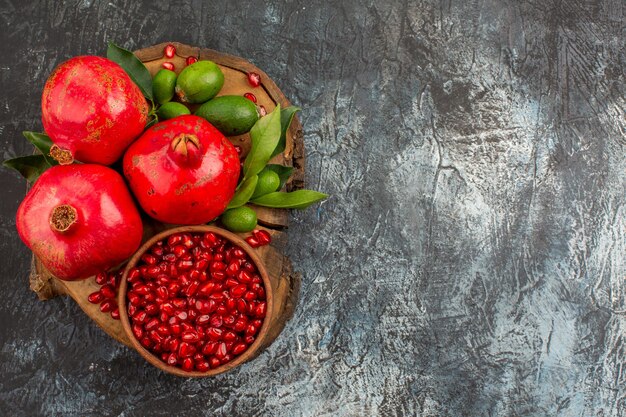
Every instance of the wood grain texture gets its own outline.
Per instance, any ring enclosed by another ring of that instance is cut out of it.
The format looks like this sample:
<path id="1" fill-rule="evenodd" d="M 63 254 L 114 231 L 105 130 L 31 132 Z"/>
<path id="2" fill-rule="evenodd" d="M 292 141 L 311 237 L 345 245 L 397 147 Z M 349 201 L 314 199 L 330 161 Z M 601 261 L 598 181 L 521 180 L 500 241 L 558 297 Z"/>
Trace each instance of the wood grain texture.
<path id="1" fill-rule="evenodd" d="M 0 4 L 1 57 L 0 136 L 5 157 L 23 153 L 29 148 L 18 132 L 39 127 L 39 97 L 45 78 L 58 62 L 81 53 L 103 53 L 108 39 L 133 49 L 172 39 L 243 56 L 267 72 L 294 104 L 301 106 L 306 151 L 306 186 L 330 193 L 333 197 L 313 209 L 291 214 L 288 255 L 303 273 L 301 297 L 293 319 L 275 343 L 254 361 L 215 379 L 187 381 L 161 374 L 96 328 L 71 301 L 61 298 L 42 304 L 25 288 L 28 252 L 14 233 L 14 216 L 24 186 L 10 173 L 0 175 L 0 234 L 5 302 L 0 303 L 1 355 L 0 415 L 119 416 L 586 416 L 619 417 L 626 415 L 625 333 L 626 321 L 625 259 L 626 139 L 624 64 L 625 5 L 619 0 L 341 1 L 202 2 L 198 1 L 7 1 Z"/>

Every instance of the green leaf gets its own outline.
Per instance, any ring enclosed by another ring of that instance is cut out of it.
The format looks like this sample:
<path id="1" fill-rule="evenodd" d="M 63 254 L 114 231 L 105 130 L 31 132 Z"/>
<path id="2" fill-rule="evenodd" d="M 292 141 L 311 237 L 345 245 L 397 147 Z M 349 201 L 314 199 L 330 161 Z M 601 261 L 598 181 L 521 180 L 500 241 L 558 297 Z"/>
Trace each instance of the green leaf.
<path id="1" fill-rule="evenodd" d="M 254 192 L 258 180 L 258 176 L 254 175 L 241 183 L 238 187 L 236 192 L 233 198 L 230 202 L 227 208 L 230 209 L 239 207 L 247 203 Z"/>
<path id="2" fill-rule="evenodd" d="M 250 131 L 250 135 L 252 143 L 251 149 L 245 160 L 243 169 L 244 173 L 244 181 L 253 176 L 258 174 L 266 165 L 270 158 L 280 139 L 281 131 L 280 117 L 281 117 L 280 105 L 277 105 L 274 111 L 258 120 Z"/>
<path id="3" fill-rule="evenodd" d="M 3 166 L 15 170 L 21 174 L 28 182 L 32 183 L 47 169 L 51 166 L 48 164 L 44 155 L 29 155 L 10 159 L 3 162 Z"/>
<path id="4" fill-rule="evenodd" d="M 275 164 L 268 164 L 265 168 L 273 171 L 277 173 L 280 179 L 280 185 L 278 190 L 282 189 L 284 185 L 287 181 L 291 175 L 293 171 L 293 167 L 289 167 L 281 165 Z"/>
<path id="5" fill-rule="evenodd" d="M 36 147 L 41 153 L 44 157 L 46 161 L 50 166 L 56 165 L 59 163 L 50 156 L 50 149 L 53 143 L 47 135 L 43 133 L 39 133 L 30 131 L 23 131 L 22 133 L 26 139 Z"/>
<path id="6" fill-rule="evenodd" d="M 279 154 L 283 152 L 286 146 L 286 135 L 288 130 L 295 115 L 295 113 L 301 110 L 299 107 L 294 106 L 290 106 L 281 110 L 281 136 L 279 142 L 276 147 L 272 154 L 272 157 Z"/>
<path id="7" fill-rule="evenodd" d="M 327 194 L 322 193 L 310 190 L 298 190 L 291 192 L 275 192 L 267 194 L 251 201 L 251 203 L 262 206 L 277 208 L 304 209 L 317 202 L 327 198 Z"/>
<path id="8" fill-rule="evenodd" d="M 107 58 L 115 62 L 121 66 L 140 89 L 145 97 L 153 102 L 152 83 L 152 78 L 148 70 L 142 62 L 131 52 L 116 45 L 112 42 L 109 42 L 107 53 Z"/>

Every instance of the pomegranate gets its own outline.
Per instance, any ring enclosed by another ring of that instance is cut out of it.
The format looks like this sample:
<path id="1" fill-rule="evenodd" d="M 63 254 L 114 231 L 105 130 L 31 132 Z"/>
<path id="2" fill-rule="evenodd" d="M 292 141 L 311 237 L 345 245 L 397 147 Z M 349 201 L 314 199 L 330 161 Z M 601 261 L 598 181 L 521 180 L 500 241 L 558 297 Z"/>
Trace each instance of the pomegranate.
<path id="1" fill-rule="evenodd" d="M 127 281 L 126 307 L 132 332 L 139 343 L 170 366 L 175 366 L 185 370 L 205 372 L 229 362 L 246 351 L 256 339 L 266 316 L 268 308 L 264 283 L 255 264 L 245 251 L 228 240 L 212 232 L 202 233 L 177 233 L 152 245 L 136 265 L 128 270 Z M 152 265 L 157 265 L 155 274 L 149 272 Z M 184 263 L 188 263 L 191 268 L 180 268 Z"/>
<path id="2" fill-rule="evenodd" d="M 140 216 L 122 177 L 115 171 L 104 166 L 92 164 L 57 165 L 44 172 L 35 183 L 17 209 L 16 223 L 19 236 L 54 276 L 64 280 L 82 279 L 119 264 L 135 252 L 141 243 L 143 230 Z"/>
<path id="3" fill-rule="evenodd" d="M 183 115 L 154 125 L 129 147 L 124 157 L 123 165 L 124 173 L 134 194 L 147 214 L 164 223 L 181 224 L 199 224 L 211 221 L 223 212 L 234 194 L 239 175 L 240 167 L 239 157 L 233 145 L 214 127 L 204 119 L 193 115 Z"/>
<path id="4" fill-rule="evenodd" d="M 122 156 L 123 152 L 134 139 L 140 135 L 146 126 L 148 115 L 148 105 L 140 90 L 121 67 L 112 61 L 98 56 L 81 56 L 70 59 L 58 66 L 47 80 L 42 97 L 42 118 L 44 129 L 54 143 L 52 155 L 63 164 L 69 164 L 75 159 L 84 162 L 110 165 Z"/>

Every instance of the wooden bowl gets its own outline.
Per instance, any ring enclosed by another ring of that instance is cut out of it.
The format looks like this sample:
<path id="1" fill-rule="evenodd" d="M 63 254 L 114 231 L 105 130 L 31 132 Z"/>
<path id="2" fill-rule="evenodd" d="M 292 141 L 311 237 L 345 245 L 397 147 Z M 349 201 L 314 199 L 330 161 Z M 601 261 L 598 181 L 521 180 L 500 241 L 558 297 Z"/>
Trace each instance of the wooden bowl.
<path id="1" fill-rule="evenodd" d="M 214 376 L 232 369 L 241 364 L 257 356 L 264 347 L 264 341 L 270 333 L 270 319 L 273 315 L 273 292 L 271 282 L 265 266 L 258 254 L 240 237 L 221 228 L 203 225 L 196 226 L 185 226 L 173 228 L 156 235 L 144 243 L 128 262 L 121 281 L 118 296 L 118 301 L 121 322 L 124 330 L 133 347 L 149 362 L 156 367 L 171 374 L 183 377 L 207 377 Z M 155 243 L 173 234 L 184 233 L 201 233 L 212 232 L 226 239 L 243 249 L 252 260 L 256 266 L 263 281 L 266 293 L 267 312 L 255 341 L 250 345 L 246 351 L 229 362 L 206 372 L 192 371 L 186 371 L 180 368 L 168 365 L 150 351 L 143 347 L 132 332 L 131 325 L 127 312 L 127 303 L 126 294 L 128 289 L 127 276 L 130 269 L 136 266 L 143 254 Z"/>

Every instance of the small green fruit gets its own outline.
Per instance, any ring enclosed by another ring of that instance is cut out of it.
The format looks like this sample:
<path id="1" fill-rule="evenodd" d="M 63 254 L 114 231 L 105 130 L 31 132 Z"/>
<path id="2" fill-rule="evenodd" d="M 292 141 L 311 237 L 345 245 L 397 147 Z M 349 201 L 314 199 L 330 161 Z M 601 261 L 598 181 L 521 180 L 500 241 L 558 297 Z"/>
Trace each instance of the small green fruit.
<path id="1" fill-rule="evenodd" d="M 257 224 L 257 217 L 255 211 L 246 206 L 236 207 L 238 208 L 229 209 L 221 215 L 221 222 L 230 231 L 239 233 L 253 231 Z"/>
<path id="2" fill-rule="evenodd" d="M 184 68 L 178 76 L 175 89 L 177 95 L 182 102 L 197 103 L 203 103 L 211 99 L 218 94 L 224 83 L 224 76 L 218 65 L 211 61 L 203 60 L 195 63 Z"/>
<path id="3" fill-rule="evenodd" d="M 264 195 L 275 191 L 279 188 L 280 184 L 280 178 L 277 173 L 269 169 L 265 168 L 258 175 L 258 180 L 256 185 L 255 190 L 250 199 L 252 200 Z"/>
<path id="4" fill-rule="evenodd" d="M 165 120 L 173 118 L 178 116 L 191 114 L 189 109 L 184 105 L 180 103 L 176 102 L 169 102 L 164 104 L 158 109 L 157 114 L 160 121 Z"/>
<path id="5" fill-rule="evenodd" d="M 169 102 L 174 96 L 177 77 L 176 73 L 172 71 L 166 69 L 162 69 L 153 77 L 153 93 L 155 98 L 158 103 L 163 104 Z"/>
<path id="6" fill-rule="evenodd" d="M 256 105 L 250 100 L 242 96 L 230 95 L 217 97 L 205 103 L 196 110 L 195 115 L 199 116 L 207 120 L 226 136 L 234 136 L 243 134 L 247 132 L 252 128 L 259 118 L 259 114 Z"/>

